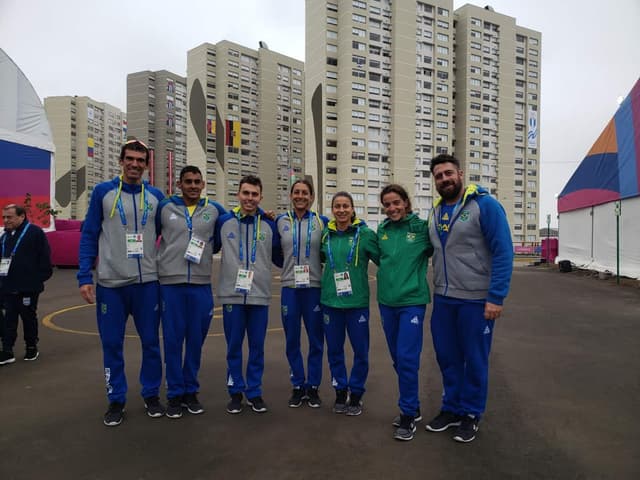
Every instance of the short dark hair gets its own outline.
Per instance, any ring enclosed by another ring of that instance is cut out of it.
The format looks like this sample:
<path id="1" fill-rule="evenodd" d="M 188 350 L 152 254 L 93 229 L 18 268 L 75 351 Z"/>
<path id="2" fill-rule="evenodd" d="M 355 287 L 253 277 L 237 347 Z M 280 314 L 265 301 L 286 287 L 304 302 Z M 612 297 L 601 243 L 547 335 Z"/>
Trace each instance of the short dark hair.
<path id="1" fill-rule="evenodd" d="M 181 182 L 185 174 L 190 173 L 199 174 L 202 178 L 202 174 L 200 170 L 197 166 L 191 165 L 187 165 L 181 169 L 179 177 L 179 179 Z"/>
<path id="2" fill-rule="evenodd" d="M 405 188 L 398 184 L 389 184 L 383 188 L 380 194 L 380 200 L 383 204 L 383 199 L 386 194 L 391 193 L 395 193 L 399 195 L 403 201 L 406 201 L 408 205 L 408 213 L 412 213 L 412 208 L 411 201 L 409 197 L 408 193 Z"/>
<path id="3" fill-rule="evenodd" d="M 293 193 L 293 192 L 295 185 L 300 184 L 300 183 L 306 185 L 309 189 L 311 196 L 314 196 L 314 190 L 312 182 L 305 178 L 300 178 L 302 179 L 296 179 L 293 183 L 290 190 L 290 194 Z"/>
<path id="4" fill-rule="evenodd" d="M 145 162 L 148 166 L 149 162 L 149 149 L 145 143 L 137 139 L 131 139 L 124 143 L 121 148 L 120 157 L 121 162 L 125 157 L 125 151 L 128 150 L 145 153 Z"/>
<path id="5" fill-rule="evenodd" d="M 448 154 L 440 154 L 432 159 L 430 166 L 430 170 L 432 174 L 437 165 L 445 163 L 451 163 L 456 166 L 459 171 L 460 167 L 460 161 L 452 155 Z"/>
<path id="6" fill-rule="evenodd" d="M 241 179 L 239 184 L 238 191 L 240 191 L 243 184 L 247 183 L 251 185 L 258 186 L 260 189 L 261 194 L 262 192 L 262 183 L 260 178 L 254 175 L 249 175 L 245 176 Z"/>
<path id="7" fill-rule="evenodd" d="M 11 209 L 15 209 L 15 212 L 17 216 L 25 216 L 25 219 L 27 214 L 25 208 L 22 206 L 15 204 L 9 204 L 3 207 L 3 211 L 6 210 Z"/>
<path id="8" fill-rule="evenodd" d="M 334 203 L 337 197 L 343 197 L 348 198 L 354 211 L 351 218 L 352 223 L 356 218 L 355 209 L 354 203 L 352 195 L 348 192 L 344 191 L 339 191 L 333 195 L 331 202 L 331 207 L 333 208 Z"/>

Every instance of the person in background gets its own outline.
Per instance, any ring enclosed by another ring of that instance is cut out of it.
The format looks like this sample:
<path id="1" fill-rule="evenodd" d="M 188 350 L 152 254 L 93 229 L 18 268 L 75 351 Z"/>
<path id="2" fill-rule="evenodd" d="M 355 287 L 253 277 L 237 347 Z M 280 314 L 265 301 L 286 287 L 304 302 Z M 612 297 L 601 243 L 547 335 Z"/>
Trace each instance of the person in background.
<path id="1" fill-rule="evenodd" d="M 318 391 L 322 376 L 322 365 L 324 345 L 324 331 L 322 321 L 322 310 L 320 304 L 320 282 L 322 274 L 322 268 L 320 260 L 320 247 L 322 231 L 328 220 L 310 209 L 314 199 L 314 191 L 312 183 L 304 178 L 294 181 L 289 192 L 293 209 L 277 217 L 276 222 L 283 252 L 283 269 L 281 275 L 282 286 L 281 295 L 281 313 L 286 342 L 286 354 L 290 368 L 290 376 L 293 389 L 288 405 L 293 408 L 299 407 L 305 399 L 311 408 L 320 408 L 321 402 Z M 307 333 L 309 349 L 307 360 L 307 375 L 305 371 L 300 342 L 302 320 Z"/>
<path id="2" fill-rule="evenodd" d="M 162 307 L 161 315 L 166 373 L 167 397 L 166 416 L 174 419 L 182 417 L 183 407 L 191 414 L 202 414 L 204 409 L 197 396 L 200 386 L 198 379 L 202 348 L 210 326 L 214 306 L 211 283 L 214 232 L 217 219 L 226 212 L 221 205 L 201 196 L 205 184 L 199 167 L 188 165 L 181 170 L 177 185 L 182 194 L 165 198 L 160 204 L 156 214 L 156 232 L 161 238 L 157 259 Z"/>
<path id="3" fill-rule="evenodd" d="M 222 247 L 222 255 L 218 294 L 219 301 L 223 306 L 223 323 L 227 349 L 227 386 L 231 399 L 227 406 L 227 412 L 231 414 L 241 413 L 243 409 L 243 394 L 254 412 L 261 413 L 267 412 L 268 408 L 262 397 L 262 378 L 264 370 L 264 346 L 268 322 L 268 309 L 272 294 L 271 289 L 272 280 L 271 265 L 282 266 L 280 240 L 274 223 L 259 206 L 263 197 L 261 179 L 249 174 L 241 179 L 237 196 L 240 205 L 228 213 L 219 217 L 216 223 L 214 253 Z M 245 333 L 248 337 L 249 355 L 246 370 L 246 383 L 243 374 L 242 349 Z"/>
<path id="4" fill-rule="evenodd" d="M 15 204 L 5 205 L 2 211 L 4 231 L 0 238 L 1 251 L 0 270 L 0 308 L 4 309 L 4 328 L 0 322 L 0 335 L 3 349 L 0 353 L 0 366 L 16 362 L 13 350 L 17 337 L 18 319 L 22 318 L 25 347 L 24 360 L 33 361 L 39 357 L 37 308 L 39 295 L 44 291 L 44 282 L 52 276 L 52 269 L 50 247 L 45 234 L 41 228 L 29 222 L 24 208 Z"/>
<path id="5" fill-rule="evenodd" d="M 356 416 L 361 414 L 363 410 L 362 398 L 369 369 L 368 353 L 369 349 L 369 288 L 368 269 L 369 259 L 378 264 L 378 250 L 375 233 L 367 227 L 365 223 L 356 217 L 352 196 L 346 192 L 338 192 L 333 196 L 331 204 L 334 217 L 323 230 L 321 252 L 321 259 L 324 264 L 321 286 L 321 303 L 323 307 L 323 319 L 327 345 L 327 353 L 332 379 L 332 384 L 336 392 L 336 398 L 333 408 L 334 413 Z M 351 373 L 347 375 L 344 350 L 345 334 L 348 334 L 354 355 Z"/>
<path id="6" fill-rule="evenodd" d="M 419 400 L 419 371 L 423 340 L 423 329 L 426 307 L 430 300 L 430 293 L 426 277 L 428 260 L 434 251 L 429 239 L 427 221 L 421 219 L 412 212 L 411 202 L 407 192 L 401 185 L 391 184 L 383 188 L 380 197 L 387 219 L 379 225 L 377 232 L 377 240 L 380 253 L 380 262 L 377 274 L 377 296 L 383 328 L 394 368 L 397 374 L 400 395 L 398 403 L 401 414 L 392 422 L 397 428 L 394 434 L 394 439 L 407 441 L 412 440 L 416 429 L 415 422 L 421 420 Z"/>
<path id="7" fill-rule="evenodd" d="M 82 230 L 79 251 L 79 270 L 77 275 L 82 299 L 91 304 L 96 303 L 97 322 L 103 351 L 104 372 L 109 406 L 102 420 L 106 426 L 118 426 L 123 420 L 128 387 L 125 374 L 123 348 L 127 318 L 132 315 L 142 346 L 142 359 L 140 379 L 146 412 L 152 418 L 164 417 L 165 410 L 159 399 L 159 389 L 162 377 L 162 364 L 159 339 L 160 312 L 159 303 L 159 289 L 156 260 L 156 238 L 155 213 L 164 194 L 143 180 L 142 176 L 149 163 L 149 148 L 139 140 L 130 140 L 122 146 L 120 154 L 121 175 L 94 188 Z M 94 291 L 92 269 L 98 257 L 97 274 L 97 286 Z"/>
<path id="8" fill-rule="evenodd" d="M 463 188 L 463 175 L 458 159 L 448 154 L 440 154 L 431 161 L 431 169 L 440 198 L 435 203 L 429 217 L 429 235 L 435 250 L 432 263 L 434 271 L 434 303 L 431 321 L 431 330 L 436 356 L 442 375 L 444 389 L 441 412 L 425 426 L 428 431 L 439 432 L 455 426 L 454 440 L 464 443 L 474 441 L 480 420 L 485 410 L 488 387 L 489 357 L 495 320 L 501 316 L 504 300 L 508 294 L 513 265 L 513 249 L 508 222 L 503 207 L 484 188 L 473 184 Z"/>

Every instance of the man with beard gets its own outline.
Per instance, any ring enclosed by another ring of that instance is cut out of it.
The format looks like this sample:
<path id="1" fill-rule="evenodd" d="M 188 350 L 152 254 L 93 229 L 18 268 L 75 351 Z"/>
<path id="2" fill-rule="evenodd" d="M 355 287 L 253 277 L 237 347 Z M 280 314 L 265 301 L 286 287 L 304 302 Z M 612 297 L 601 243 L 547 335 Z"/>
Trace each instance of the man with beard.
<path id="1" fill-rule="evenodd" d="M 434 298 L 431 328 L 435 352 L 442 375 L 444 389 L 441 411 L 426 427 L 427 431 L 439 432 L 455 426 L 454 440 L 464 443 L 474 441 L 480 419 L 486 407 L 488 379 L 488 362 L 495 320 L 501 315 L 503 302 L 508 293 L 513 263 L 513 250 L 509 227 L 503 207 L 483 187 L 472 184 L 463 189 L 463 174 L 458 160 L 451 155 L 441 154 L 433 159 L 430 167 L 440 199 L 435 202 L 429 221 L 429 236 L 435 250 L 433 258 L 434 284 Z"/>

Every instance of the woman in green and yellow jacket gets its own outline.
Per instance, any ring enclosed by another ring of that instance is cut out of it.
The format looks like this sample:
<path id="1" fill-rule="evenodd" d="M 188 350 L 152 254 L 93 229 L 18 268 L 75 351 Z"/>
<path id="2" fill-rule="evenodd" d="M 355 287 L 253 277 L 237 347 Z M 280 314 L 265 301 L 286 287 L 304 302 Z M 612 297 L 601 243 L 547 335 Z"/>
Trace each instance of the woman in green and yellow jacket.
<path id="1" fill-rule="evenodd" d="M 398 184 L 390 184 L 383 189 L 380 196 L 387 218 L 377 229 L 377 239 L 380 252 L 380 261 L 377 276 L 377 296 L 384 331 L 394 368 L 398 376 L 400 397 L 398 404 L 402 414 L 393 421 L 397 429 L 393 437 L 399 440 L 411 440 L 416 429 L 415 422 L 421 420 L 419 401 L 419 379 L 418 375 L 423 339 L 423 325 L 427 305 L 430 301 L 430 293 L 426 277 L 428 258 L 434 251 L 429 239 L 427 221 L 421 219 L 412 212 L 410 199 L 405 189 Z"/>
<path id="2" fill-rule="evenodd" d="M 367 227 L 365 223 L 355 216 L 353 200 L 348 192 L 337 192 L 332 199 L 332 212 L 334 217 L 324 229 L 321 246 L 321 260 L 324 264 L 323 274 L 321 282 L 321 303 L 323 307 L 323 320 L 327 345 L 327 352 L 333 385 L 336 391 L 336 401 L 334 405 L 334 412 L 354 416 L 362 414 L 362 398 L 369 367 L 368 357 L 369 343 L 369 293 L 368 264 L 370 259 L 378 263 L 378 251 L 375 233 Z M 345 333 L 348 334 L 354 353 L 353 368 L 347 377 L 344 353 Z"/>

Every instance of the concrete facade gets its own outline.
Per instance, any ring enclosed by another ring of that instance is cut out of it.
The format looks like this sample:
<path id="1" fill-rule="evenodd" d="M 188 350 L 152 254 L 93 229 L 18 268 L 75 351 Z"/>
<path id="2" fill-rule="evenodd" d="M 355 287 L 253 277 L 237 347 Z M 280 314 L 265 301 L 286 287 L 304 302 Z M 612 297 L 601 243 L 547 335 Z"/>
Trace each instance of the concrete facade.
<path id="1" fill-rule="evenodd" d="M 126 137 L 127 124 L 125 113 L 107 103 L 99 102 L 88 97 L 68 96 L 57 96 L 44 98 L 45 111 L 51 127 L 54 143 L 56 147 L 55 163 L 56 169 L 56 206 L 60 211 L 59 218 L 84 219 L 91 193 L 95 185 L 120 174 L 119 157 L 121 145 Z"/>
<path id="2" fill-rule="evenodd" d="M 263 43 L 255 50 L 227 41 L 222 41 L 215 44 L 202 44 L 187 53 L 187 85 L 189 116 L 187 124 L 187 149 L 189 162 L 198 166 L 206 173 L 207 195 L 230 208 L 238 204 L 236 196 L 240 179 L 247 174 L 257 175 L 262 179 L 264 198 L 262 206 L 268 209 L 283 210 L 289 207 L 288 193 L 291 177 L 304 175 L 304 65 L 301 61 L 273 52 Z"/>

